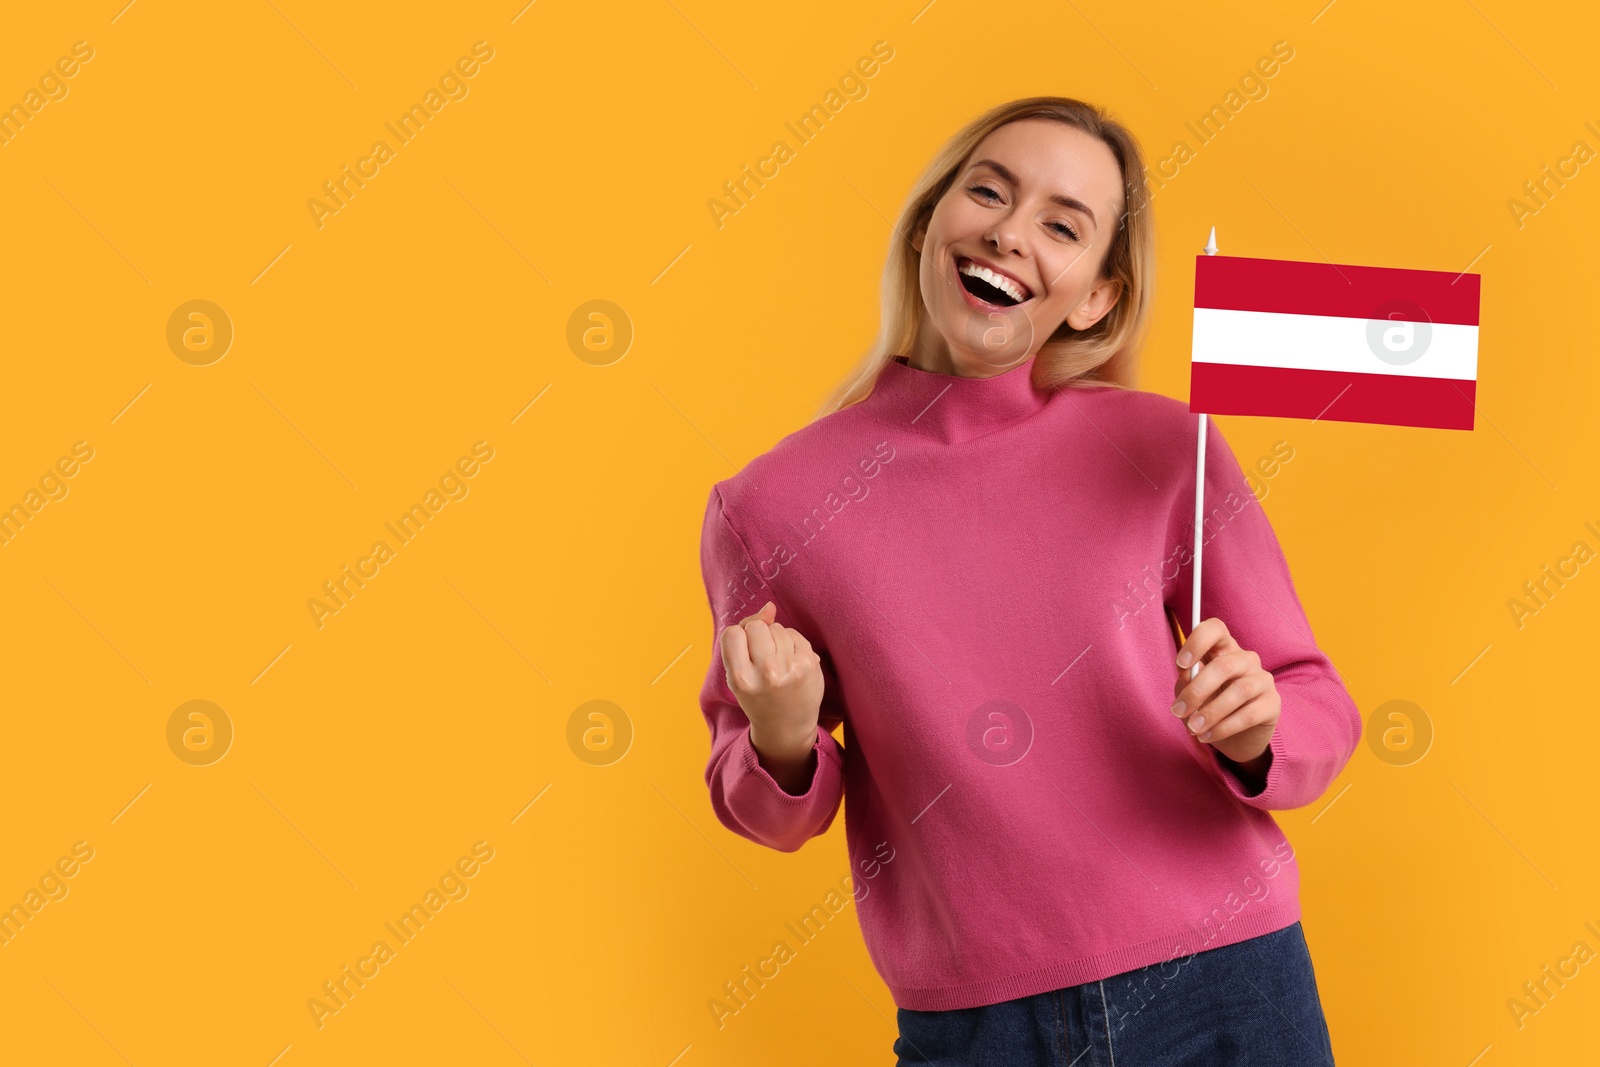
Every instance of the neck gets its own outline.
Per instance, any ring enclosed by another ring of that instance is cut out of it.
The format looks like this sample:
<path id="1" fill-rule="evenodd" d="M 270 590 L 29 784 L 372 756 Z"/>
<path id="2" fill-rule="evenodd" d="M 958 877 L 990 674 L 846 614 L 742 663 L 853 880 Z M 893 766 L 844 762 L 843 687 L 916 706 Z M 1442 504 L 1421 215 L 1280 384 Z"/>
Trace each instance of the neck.
<path id="1" fill-rule="evenodd" d="M 950 444 L 962 443 L 1021 423 L 1043 411 L 1054 391 L 1036 388 L 1032 380 L 1035 359 L 987 376 L 960 375 L 927 370 L 912 365 L 907 356 L 896 356 L 885 366 L 865 404 L 878 421 Z"/>
<path id="2" fill-rule="evenodd" d="M 924 322 L 916 337 L 911 354 L 902 358 L 912 367 L 932 373 L 961 377 L 984 378 L 1001 374 L 1018 366 L 1019 361 L 998 365 L 965 355 L 957 357 L 943 334 L 927 320 L 927 312 L 924 310 Z M 1019 362 L 1030 362 L 1033 356 L 1029 356 Z"/>

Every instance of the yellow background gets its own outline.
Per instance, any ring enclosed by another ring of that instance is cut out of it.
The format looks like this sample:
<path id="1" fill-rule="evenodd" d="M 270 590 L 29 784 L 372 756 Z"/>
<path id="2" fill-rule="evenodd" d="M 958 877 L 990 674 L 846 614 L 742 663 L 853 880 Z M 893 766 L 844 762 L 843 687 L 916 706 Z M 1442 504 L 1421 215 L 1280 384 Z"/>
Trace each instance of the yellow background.
<path id="1" fill-rule="evenodd" d="M 1108 104 L 1160 159 L 1182 138 L 1196 153 L 1156 194 L 1161 300 L 1140 386 L 1186 397 L 1193 259 L 1213 223 L 1225 254 L 1482 273 L 1478 429 L 1464 432 L 1222 416 L 1241 463 L 1293 445 L 1264 497 L 1317 634 L 1366 714 L 1397 698 L 1418 704 L 1435 734 L 1425 757 L 1402 767 L 1363 744 L 1322 802 L 1279 815 L 1303 865 L 1305 927 L 1342 1064 L 1568 1064 L 1592 1054 L 1600 981 L 1592 962 L 1519 1029 L 1506 1002 L 1600 927 L 1591 677 L 1600 566 L 1590 564 L 1519 630 L 1506 602 L 1600 524 L 1592 323 L 1600 176 L 1591 162 L 1520 227 L 1507 202 L 1600 126 L 1592 9 L 1506 3 L 1188 5 L 910 3 L 777 6 L 706 2 L 371 4 L 106 2 L 8 9 L 0 42 L 0 103 L 18 102 L 79 39 L 95 54 L 0 152 L 5 379 L 0 398 L 0 505 L 17 502 L 81 439 L 95 455 L 0 553 L 6 689 L 0 903 L 19 901 L 78 840 L 95 854 L 0 952 L 6 1062 L 174 1064 L 892 1062 L 894 1007 L 847 912 L 719 1030 L 706 1004 L 847 873 L 843 821 L 792 856 L 760 848 L 717 824 L 702 779 L 709 741 L 695 698 L 713 649 L 697 548 L 707 489 L 801 424 L 876 333 L 879 273 L 901 196 L 943 139 L 990 104 L 1042 92 Z M 480 840 L 495 849 L 468 887 L 320 1030 L 306 1006 Z M 482 439 L 495 457 L 320 630 L 305 605 Z M 480 39 L 495 56 L 320 229 L 306 205 Z M 580 761 L 566 738 L 573 709 L 596 698 L 616 703 L 634 732 L 627 755 L 605 767 Z M 236 733 L 220 762 L 188 766 L 167 746 L 168 719 L 191 699 L 219 705 Z M 196 298 L 220 305 L 235 329 L 224 358 L 195 367 L 167 347 L 168 317 Z M 588 300 L 613 301 L 635 331 L 623 357 L 595 366 L 568 346 L 569 318 Z M 816 105 L 879 39 L 894 55 L 812 143 L 797 147 L 783 124 Z M 1209 145 L 1185 131 L 1282 39 L 1295 55 Z M 796 156 L 720 229 L 706 203 L 782 137 Z"/>

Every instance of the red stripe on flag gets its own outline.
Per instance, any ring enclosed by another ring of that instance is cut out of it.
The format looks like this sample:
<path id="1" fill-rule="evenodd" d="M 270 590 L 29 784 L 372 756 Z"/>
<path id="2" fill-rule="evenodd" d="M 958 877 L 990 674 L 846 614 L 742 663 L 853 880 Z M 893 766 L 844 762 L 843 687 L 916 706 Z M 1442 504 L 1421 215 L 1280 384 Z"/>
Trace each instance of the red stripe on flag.
<path id="1" fill-rule="evenodd" d="M 1476 381 L 1197 362 L 1192 364 L 1190 412 L 1237 414 L 1470 430 L 1474 429 Z"/>
<path id="2" fill-rule="evenodd" d="M 1200 255 L 1196 257 L 1195 307 L 1247 311 L 1479 325 L 1480 275 L 1434 271 L 1238 257 Z"/>

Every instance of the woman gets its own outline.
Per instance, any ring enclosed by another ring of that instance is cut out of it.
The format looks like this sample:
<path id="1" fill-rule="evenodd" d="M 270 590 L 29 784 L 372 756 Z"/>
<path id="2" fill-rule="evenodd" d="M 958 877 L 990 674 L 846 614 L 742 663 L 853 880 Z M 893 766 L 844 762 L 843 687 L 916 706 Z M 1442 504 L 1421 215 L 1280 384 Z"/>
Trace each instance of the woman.
<path id="1" fill-rule="evenodd" d="M 1214 421 L 1209 421 L 1202 623 L 1181 642 L 1173 627 L 1191 601 L 1195 418 L 1182 402 L 1132 388 L 1133 366 L 1152 308 L 1154 243 L 1137 141 L 1098 107 L 1045 96 L 998 106 L 955 135 L 908 197 L 884 278 L 884 332 L 815 420 L 712 489 L 703 528 L 702 567 L 719 642 L 700 700 L 713 740 L 705 776 L 719 821 L 750 840 L 790 853 L 831 825 L 843 798 L 859 922 L 871 957 L 897 1003 L 900 1064 L 1331 1064 L 1330 1042 L 1301 925 L 1294 853 L 1269 812 L 1314 802 L 1344 766 L 1360 737 L 1360 713 L 1312 636 L 1273 531 Z"/>

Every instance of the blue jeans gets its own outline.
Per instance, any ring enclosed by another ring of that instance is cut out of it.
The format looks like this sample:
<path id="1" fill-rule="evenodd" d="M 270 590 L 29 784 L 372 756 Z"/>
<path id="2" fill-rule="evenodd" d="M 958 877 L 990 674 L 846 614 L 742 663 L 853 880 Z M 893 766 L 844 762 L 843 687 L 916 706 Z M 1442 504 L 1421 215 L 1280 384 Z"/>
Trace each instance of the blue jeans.
<path id="1" fill-rule="evenodd" d="M 1301 923 L 1277 931 L 1092 982 L 980 1007 L 942 1011 L 897 1010 L 896 1065 L 928 1064 L 946 1067 L 1247 1067 L 1288 1065 L 1318 1067 L 1333 1064 L 1330 1040 Z"/>

